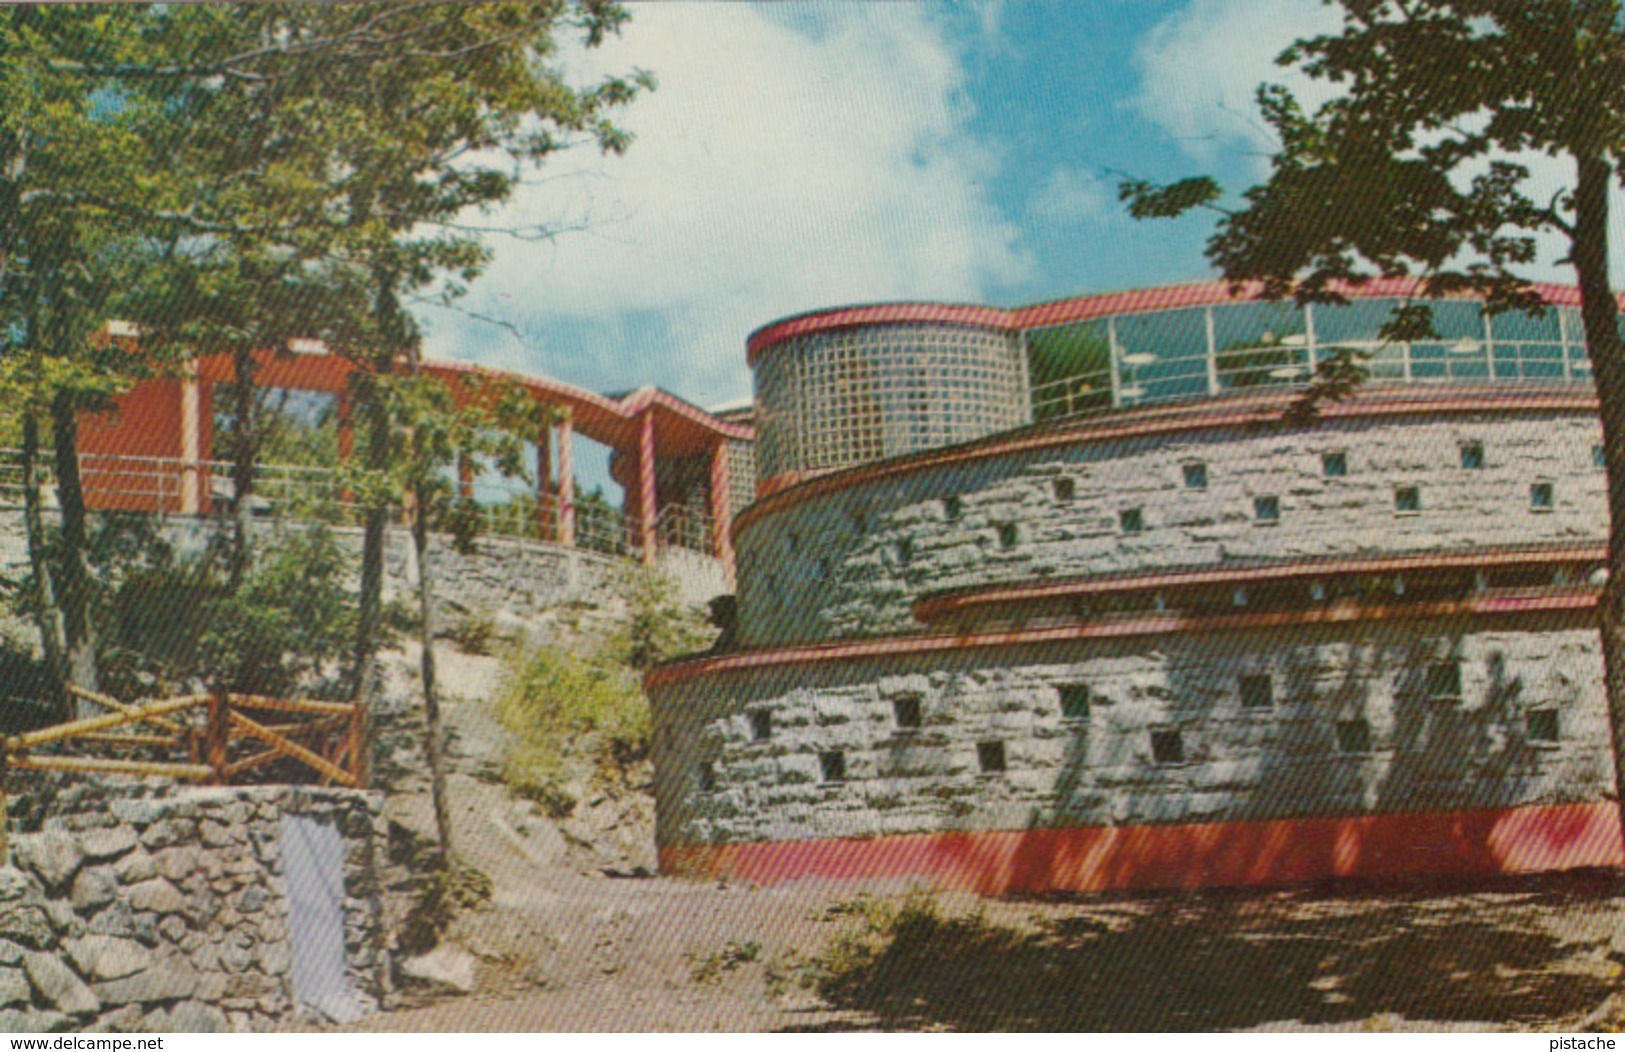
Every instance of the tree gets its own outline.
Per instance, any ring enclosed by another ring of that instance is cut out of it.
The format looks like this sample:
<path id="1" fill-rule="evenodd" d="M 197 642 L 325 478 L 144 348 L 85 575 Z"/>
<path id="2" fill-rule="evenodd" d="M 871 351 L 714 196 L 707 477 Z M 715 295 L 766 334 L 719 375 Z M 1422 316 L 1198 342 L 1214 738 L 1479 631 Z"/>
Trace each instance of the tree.
<path id="1" fill-rule="evenodd" d="M 438 378 L 422 375 L 413 356 L 410 375 L 388 379 L 381 394 L 391 425 L 388 471 L 383 476 L 363 474 L 361 483 L 378 505 L 402 507 L 409 519 L 418 583 L 422 683 L 426 718 L 426 749 L 442 864 L 451 870 L 457 866 L 441 749 L 442 728 L 436 677 L 433 566 L 428 554 L 431 529 L 450 533 L 461 550 L 471 550 L 479 531 L 479 508 L 462 489 L 460 470 L 485 461 L 506 477 L 524 477 L 524 436 L 535 436 L 550 422 L 551 411 L 516 384 L 467 381 L 458 392 Z"/>
<path id="2" fill-rule="evenodd" d="M 1341 33 L 1296 42 L 1277 61 L 1338 85 L 1343 93 L 1309 114 L 1285 88 L 1265 85 L 1257 92 L 1262 114 L 1281 142 L 1267 181 L 1246 191 L 1240 209 L 1222 209 L 1220 187 L 1209 177 L 1196 177 L 1165 185 L 1129 180 L 1120 191 L 1135 217 L 1175 216 L 1204 205 L 1224 212 L 1206 253 L 1232 282 L 1260 282 L 1264 295 L 1306 303 L 1342 301 L 1341 289 L 1374 276 L 1417 278 L 1423 296 L 1468 292 L 1483 295 L 1487 311 L 1541 311 L 1546 305 L 1528 277 L 1540 234 L 1561 238 L 1577 275 L 1588 350 L 1599 400 L 1609 489 L 1608 579 L 1600 603 L 1600 624 L 1617 791 L 1625 801 L 1625 354 L 1608 263 L 1609 190 L 1625 173 L 1625 21 L 1619 0 L 1337 0 L 1344 13 Z M 1324 364 L 1304 406 L 1348 393 L 1362 378 L 1358 363 L 1345 353 Z M 1533 197 L 1527 156 L 1555 157 L 1574 167 L 1574 185 L 1545 200 Z M 1432 336 L 1431 314 L 1425 305 L 1412 303 L 1398 310 L 1383 334 L 1397 341 Z"/>

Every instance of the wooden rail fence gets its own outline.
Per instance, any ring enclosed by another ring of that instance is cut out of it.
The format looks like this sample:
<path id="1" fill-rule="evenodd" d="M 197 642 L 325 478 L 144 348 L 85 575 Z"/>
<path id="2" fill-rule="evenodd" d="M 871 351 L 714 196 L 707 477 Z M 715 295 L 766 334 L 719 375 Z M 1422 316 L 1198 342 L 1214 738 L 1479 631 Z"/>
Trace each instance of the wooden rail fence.
<path id="1" fill-rule="evenodd" d="M 286 759 L 311 770 L 321 784 L 356 788 L 367 784 L 366 708 L 358 703 L 273 698 L 225 692 L 187 695 L 132 704 L 107 695 L 70 687 L 73 695 L 108 711 L 0 739 L 0 865 L 7 858 L 7 797 L 11 771 L 58 771 L 183 779 L 218 785 L 230 784 L 245 773 Z"/>

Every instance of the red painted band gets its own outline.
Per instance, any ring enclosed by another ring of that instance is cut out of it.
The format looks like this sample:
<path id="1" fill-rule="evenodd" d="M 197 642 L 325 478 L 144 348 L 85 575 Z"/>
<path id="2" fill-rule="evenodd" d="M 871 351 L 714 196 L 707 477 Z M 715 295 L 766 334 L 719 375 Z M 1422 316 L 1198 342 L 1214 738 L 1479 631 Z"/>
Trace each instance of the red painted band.
<path id="1" fill-rule="evenodd" d="M 1617 807 L 1609 801 L 1506 809 L 1156 826 L 1092 827 L 907 835 L 858 840 L 819 840 L 713 845 L 669 845 L 658 851 L 661 872 L 710 879 L 722 877 L 768 885 L 797 880 L 915 879 L 942 889 L 998 894 L 1288 885 L 1344 878 L 1376 880 L 1494 876 L 1625 865 Z"/>
<path id="2" fill-rule="evenodd" d="M 892 659 L 902 656 L 1085 640 L 1159 635 L 1271 629 L 1361 622 L 1586 612 L 1596 608 L 1599 592 L 1589 588 L 1535 593 L 1476 597 L 1454 602 L 1418 603 L 1395 606 L 1334 605 L 1308 610 L 1220 615 L 1149 614 L 1135 619 L 1035 629 L 1021 629 L 963 635 L 933 635 L 877 638 L 748 651 L 689 659 L 655 667 L 644 674 L 645 690 L 715 674 L 881 657 Z"/>
<path id="3" fill-rule="evenodd" d="M 811 499 L 871 482 L 1009 455 L 1207 430 L 1252 428 L 1275 423 L 1291 396 L 1250 396 L 1218 397 L 1142 410 L 1129 410 L 1014 434 L 1006 432 L 960 446 L 902 456 L 807 477 L 783 474 L 770 479 L 757 501 L 745 509 L 734 523 L 736 548 L 743 534 L 763 519 Z M 1540 411 L 1595 413 L 1599 405 L 1594 391 L 1566 384 L 1537 394 L 1520 387 L 1501 395 L 1483 385 L 1373 390 L 1320 410 L 1322 419 L 1350 420 L 1474 413 L 1509 413 Z"/>

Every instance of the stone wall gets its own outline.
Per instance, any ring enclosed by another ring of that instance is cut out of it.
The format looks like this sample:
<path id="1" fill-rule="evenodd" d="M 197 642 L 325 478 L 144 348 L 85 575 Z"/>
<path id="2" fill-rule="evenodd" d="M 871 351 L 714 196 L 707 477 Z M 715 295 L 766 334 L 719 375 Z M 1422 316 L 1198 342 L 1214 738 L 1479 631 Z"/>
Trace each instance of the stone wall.
<path id="1" fill-rule="evenodd" d="M 572 602 L 602 603 L 607 596 L 620 593 L 637 562 L 588 550 L 493 536 L 481 538 L 474 554 L 460 554 L 442 537 L 431 537 L 430 557 L 436 576 L 436 597 L 444 616 L 454 617 L 461 611 L 528 617 L 554 606 Z M 697 605 L 726 590 L 722 567 L 718 560 L 680 548 L 662 553 L 660 568 L 673 578 L 680 600 Z M 410 538 L 405 530 L 391 529 L 386 544 L 385 593 L 387 597 L 415 597 L 416 575 Z M 27 573 L 27 553 L 21 509 L 0 508 L 0 573 Z M 180 552 L 200 552 L 216 526 L 212 521 L 172 517 L 166 523 L 167 536 Z M 334 532 L 359 562 L 361 539 L 360 530 L 336 527 Z M 273 541 L 277 530 L 302 527 L 259 522 L 261 541 Z"/>
<path id="2" fill-rule="evenodd" d="M 1328 420 L 1316 429 L 1215 429 L 1156 435 L 1132 441 L 1094 441 L 1084 426 L 1074 444 L 891 472 L 761 515 L 738 535 L 740 620 L 745 645 L 768 646 L 827 639 L 887 636 L 918 631 L 911 604 L 930 593 L 989 584 L 1266 561 L 1547 544 L 1601 544 L 1607 536 L 1606 478 L 1592 451 L 1602 438 L 1594 411 L 1437 414 L 1416 418 Z M 1415 487 L 1418 510 L 1399 508 L 1396 490 Z M 1341 453 L 1347 471 L 1329 476 L 1323 457 Z M 1550 485 L 1550 504 L 1537 507 L 1531 487 Z M 1466 467 L 1463 447 L 1482 449 L 1482 462 Z M 1277 517 L 1262 518 L 1258 502 L 1274 498 Z M 1201 465 L 1200 486 L 1186 472 L 1187 465 Z"/>
<path id="3" fill-rule="evenodd" d="M 1541 616 L 1493 627 L 1457 622 L 1393 622 L 1045 644 L 750 668 L 666 682 L 653 688 L 658 839 L 661 847 L 1067 826 L 1118 826 L 1492 808 L 1599 801 L 1612 790 L 1612 772 L 1597 631 L 1588 615 Z M 1062 688 L 1084 688 L 1086 712 L 1063 713 Z M 1441 692 L 1435 666 L 1456 668 L 1460 687 Z M 1269 677 L 1265 695 L 1243 696 L 1243 677 Z M 1176 735 L 1180 756 L 1158 755 L 1158 735 Z M 832 777 L 829 754 L 839 754 L 839 777 Z M 899 726 L 917 714 L 918 728 Z"/>
<path id="4" fill-rule="evenodd" d="M 0 869 L 0 1031 L 254 1031 L 288 1025 L 297 1020 L 281 820 L 286 813 L 333 823 L 344 843 L 343 904 L 346 968 L 363 1007 L 377 1003 L 388 966 L 380 951 L 376 870 L 385 837 L 379 799 L 369 794 L 308 788 L 266 787 L 190 790 L 163 797 L 114 799 L 102 808 L 46 818 L 39 831 L 13 836 L 9 865 Z"/>

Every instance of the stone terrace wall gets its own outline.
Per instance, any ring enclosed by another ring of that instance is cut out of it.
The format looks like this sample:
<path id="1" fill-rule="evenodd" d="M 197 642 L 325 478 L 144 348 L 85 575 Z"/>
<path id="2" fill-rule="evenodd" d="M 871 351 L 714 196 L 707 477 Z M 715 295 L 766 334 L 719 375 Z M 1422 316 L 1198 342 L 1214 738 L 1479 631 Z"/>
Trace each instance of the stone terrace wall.
<path id="1" fill-rule="evenodd" d="M 281 830 L 284 813 L 331 819 L 345 844 L 344 903 L 346 969 L 364 1008 L 377 1002 L 387 965 L 377 945 L 378 903 L 375 871 L 385 836 L 379 798 L 365 793 L 289 787 L 195 789 L 160 798 L 113 799 L 103 809 L 47 818 L 41 831 L 14 836 L 9 865 L 0 869 L 0 1031 L 254 1031 L 287 1025 L 296 1019 Z"/>
<path id="2" fill-rule="evenodd" d="M 1488 546 L 1601 543 L 1607 538 L 1606 475 L 1592 457 L 1601 429 L 1593 412 L 1465 413 L 1385 420 L 1328 420 L 1314 430 L 1198 431 L 1126 441 L 1075 444 L 981 459 L 874 479 L 763 515 L 737 537 L 743 643 L 756 646 L 916 632 L 912 603 L 933 592 L 1001 583 L 1140 572 L 1253 561 L 1482 549 Z M 1420 506 L 1414 513 L 1395 506 L 1399 487 L 1417 487 Z M 1261 521 L 1254 501 L 1276 499 L 1279 518 Z M 1483 449 L 1481 466 L 1465 466 L 1461 447 L 1472 443 Z M 1347 473 L 1327 476 L 1325 454 L 1343 454 Z M 1549 507 L 1533 506 L 1531 487 L 1551 484 Z M 1201 485 L 1193 485 L 1185 466 L 1202 465 Z M 1126 531 L 1122 515 L 1133 510 L 1141 528 Z"/>
<path id="3" fill-rule="evenodd" d="M 1532 618 L 1504 627 L 1415 622 L 1065 643 L 809 664 L 704 675 L 654 688 L 656 792 L 660 846 L 758 842 L 1047 827 L 1168 824 L 1586 803 L 1607 799 L 1613 784 L 1598 635 L 1589 617 Z M 1459 697 L 1432 696 L 1428 671 L 1441 662 L 1459 667 Z M 1087 689 L 1087 711 L 1068 718 L 1059 691 L 1073 685 Z M 1268 694 L 1250 700 L 1241 694 L 1241 677 L 1269 677 Z M 1177 735 L 1182 756 L 1156 756 L 1156 733 Z M 1004 770 L 987 770 L 980 752 L 995 744 Z M 821 757 L 840 753 L 843 773 L 831 779 Z M 904 705 L 919 719 L 917 729 L 898 725 Z"/>

